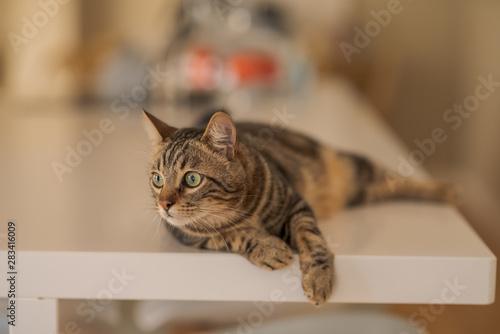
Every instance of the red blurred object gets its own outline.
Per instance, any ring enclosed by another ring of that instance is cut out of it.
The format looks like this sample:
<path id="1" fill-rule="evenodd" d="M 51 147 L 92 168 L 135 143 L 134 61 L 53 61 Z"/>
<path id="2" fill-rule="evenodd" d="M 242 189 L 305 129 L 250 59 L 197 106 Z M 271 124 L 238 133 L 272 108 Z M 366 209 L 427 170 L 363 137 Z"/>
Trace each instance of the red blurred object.
<path id="1" fill-rule="evenodd" d="M 195 49 L 189 52 L 186 57 L 186 61 L 183 65 L 183 71 L 187 85 L 192 89 L 197 90 L 209 91 L 215 89 L 217 84 L 216 79 L 216 74 L 220 69 L 220 63 L 216 55 L 212 52 L 206 49 L 200 49 Z"/>
<path id="2" fill-rule="evenodd" d="M 196 48 L 188 52 L 182 65 L 182 70 L 185 82 L 190 89 L 200 91 L 212 91 L 219 87 L 221 80 L 224 80 L 226 88 L 228 84 L 234 88 L 250 85 L 263 85 L 267 86 L 276 82 L 278 77 L 278 65 L 274 57 L 258 52 L 247 51 L 243 52 L 239 52 L 228 56 L 224 61 L 217 55 L 213 52 L 205 48 Z"/>
<path id="3" fill-rule="evenodd" d="M 255 84 L 259 83 L 264 84 L 269 84 L 274 82 L 277 77 L 277 65 L 273 57 L 260 53 L 244 52 L 240 52 L 229 57 L 226 62 L 225 66 L 228 71 L 234 75 L 237 81 L 237 85 Z"/>

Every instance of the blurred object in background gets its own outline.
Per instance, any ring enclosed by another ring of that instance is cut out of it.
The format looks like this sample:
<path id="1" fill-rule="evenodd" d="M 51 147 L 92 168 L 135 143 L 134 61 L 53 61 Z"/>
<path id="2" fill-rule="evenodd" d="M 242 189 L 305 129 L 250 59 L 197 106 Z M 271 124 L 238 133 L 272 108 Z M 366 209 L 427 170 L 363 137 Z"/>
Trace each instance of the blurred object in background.
<path id="1" fill-rule="evenodd" d="M 264 96 L 292 97 L 290 104 L 300 102 L 317 77 L 325 78 L 345 67 L 345 62 L 337 47 L 341 37 L 345 35 L 357 7 L 357 2 L 341 0 L 312 4 L 297 0 L 278 1 L 248 0 L 173 1 L 149 0 L 146 7 L 141 1 L 51 0 L 9 0 L 0 2 L 0 33 L 5 37 L 0 44 L 0 98 L 22 103 L 77 101 L 89 103 L 106 103 L 130 93 L 135 86 L 142 86 L 148 68 L 162 71 L 171 81 L 159 90 L 148 90 L 147 101 L 158 103 L 169 101 L 195 101 L 201 96 L 228 109 L 234 105 L 245 112 L 251 109 L 252 103 Z M 187 75 L 180 69 L 181 60 L 194 55 L 198 67 L 201 53 L 218 63 L 206 73 L 215 82 L 211 92 L 190 89 L 199 85 L 200 76 L 183 83 L 174 81 Z M 167 71 L 165 64 L 174 66 Z"/>
<path id="2" fill-rule="evenodd" d="M 168 100 L 183 104 L 187 103 L 196 108 L 197 104 L 220 106 L 239 112 L 246 112 L 251 109 L 253 100 L 262 100 L 269 96 L 301 96 L 311 80 L 311 69 L 294 40 L 287 20 L 286 13 L 281 7 L 271 3 L 255 3 L 240 1 L 209 1 L 191 0 L 183 2 L 179 12 L 176 35 L 169 47 L 166 60 L 169 77 L 164 88 L 164 95 Z"/>

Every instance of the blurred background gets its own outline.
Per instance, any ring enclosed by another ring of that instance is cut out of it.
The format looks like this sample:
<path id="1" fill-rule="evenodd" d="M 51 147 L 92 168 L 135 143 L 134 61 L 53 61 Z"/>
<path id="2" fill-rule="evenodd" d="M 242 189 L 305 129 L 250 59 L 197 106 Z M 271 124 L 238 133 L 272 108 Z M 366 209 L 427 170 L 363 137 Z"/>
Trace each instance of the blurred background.
<path id="1" fill-rule="evenodd" d="M 500 77 L 500 2 L 489 0 L 392 1 L 384 0 L 277 0 L 133 1 L 103 0 L 8 0 L 0 2 L 0 85 L 1 117 L 7 118 L 27 110 L 40 116 L 55 105 L 71 105 L 75 113 L 88 110 L 97 105 L 104 105 L 114 113 L 139 112 L 142 106 L 154 106 L 155 110 L 177 108 L 195 116 L 222 107 L 237 115 L 251 114 L 265 101 L 285 101 L 286 105 L 301 108 L 319 86 L 334 81 L 349 86 L 359 100 L 367 101 L 411 150 L 425 151 L 418 143 L 430 138 L 434 129 L 454 126 L 443 143 L 436 144 L 435 151 L 425 155 L 423 165 L 433 175 L 451 180 L 465 187 L 464 203 L 460 209 L 496 255 L 500 254 L 500 121 Z M 428 326 L 431 333 L 470 333 L 473 329 L 488 333 L 500 333 L 499 306 L 448 306 L 444 314 Z M 416 310 L 416 306 L 392 306 L 394 311 L 407 316 Z M 9 139 L 5 131 L 1 136 L 3 146 Z M 489 93 L 487 98 L 478 98 L 478 85 L 482 94 Z M 461 112 L 448 110 L 465 105 Z"/>

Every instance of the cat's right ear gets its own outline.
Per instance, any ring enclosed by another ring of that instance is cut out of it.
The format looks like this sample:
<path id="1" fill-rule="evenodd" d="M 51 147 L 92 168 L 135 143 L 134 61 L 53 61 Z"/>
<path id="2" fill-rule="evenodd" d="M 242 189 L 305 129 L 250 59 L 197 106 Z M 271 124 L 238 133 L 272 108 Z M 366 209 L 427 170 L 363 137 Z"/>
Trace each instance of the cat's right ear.
<path id="1" fill-rule="evenodd" d="M 149 136 L 154 143 L 158 143 L 171 136 L 177 129 L 168 125 L 154 116 L 149 113 L 143 108 L 143 113 L 145 117 L 144 125 L 147 132 Z"/>

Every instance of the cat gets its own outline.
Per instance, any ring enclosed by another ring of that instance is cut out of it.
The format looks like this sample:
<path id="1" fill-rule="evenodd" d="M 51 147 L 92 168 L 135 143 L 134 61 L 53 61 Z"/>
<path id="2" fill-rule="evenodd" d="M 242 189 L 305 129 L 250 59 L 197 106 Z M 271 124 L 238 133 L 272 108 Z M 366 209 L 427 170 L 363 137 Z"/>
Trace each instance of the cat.
<path id="1" fill-rule="evenodd" d="M 317 225 L 317 220 L 330 217 L 344 207 L 394 198 L 410 198 L 443 201 L 450 201 L 456 192 L 449 184 L 433 181 L 416 181 L 401 177 L 376 165 L 364 157 L 354 154 L 336 151 L 303 135 L 286 130 L 275 133 L 272 141 L 265 143 L 259 139 L 259 132 L 265 125 L 245 123 L 235 125 L 229 115 L 222 111 L 214 114 L 205 129 L 187 128 L 178 129 L 165 123 L 144 110 L 146 127 L 155 145 L 150 171 L 151 189 L 159 215 L 170 225 L 173 235 L 182 243 L 203 249 L 224 250 L 242 255 L 257 266 L 269 270 L 281 269 L 293 262 L 292 249 L 298 251 L 304 295 L 316 306 L 322 306 L 331 296 L 334 282 L 334 256 Z"/>

